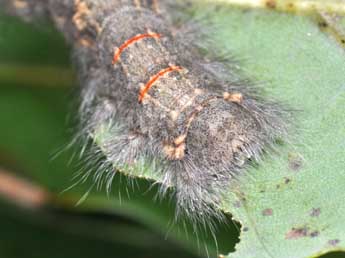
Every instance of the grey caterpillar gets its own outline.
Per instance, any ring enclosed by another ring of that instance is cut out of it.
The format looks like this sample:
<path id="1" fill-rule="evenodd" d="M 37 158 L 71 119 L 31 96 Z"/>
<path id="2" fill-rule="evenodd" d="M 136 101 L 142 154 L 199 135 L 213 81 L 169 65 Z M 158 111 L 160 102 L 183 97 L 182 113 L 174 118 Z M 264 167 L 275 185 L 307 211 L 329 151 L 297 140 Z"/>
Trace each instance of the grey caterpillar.
<path id="1" fill-rule="evenodd" d="M 110 136 L 104 141 L 100 147 L 112 169 L 104 171 L 100 168 L 94 178 L 104 178 L 109 188 L 116 170 L 128 170 L 141 164 L 143 160 L 151 164 L 162 179 L 161 184 L 161 193 L 166 193 L 168 188 L 172 187 L 176 196 L 177 214 L 185 214 L 194 221 L 203 221 L 211 217 L 221 218 L 219 207 L 231 181 L 252 162 L 258 161 L 266 149 L 273 145 L 276 139 L 286 136 L 285 111 L 272 101 L 260 99 L 259 94 L 247 81 L 239 83 L 227 66 L 217 60 L 211 60 L 203 54 L 190 36 L 184 30 L 176 31 L 166 11 L 169 1 L 109 0 L 72 0 L 57 1 L 51 0 L 39 5 L 45 5 L 45 12 L 52 17 L 58 27 L 73 46 L 81 84 L 79 116 L 80 120 L 80 135 L 85 139 L 94 139 L 101 127 L 106 126 Z M 34 5 L 35 1 L 30 1 L 30 5 Z"/>

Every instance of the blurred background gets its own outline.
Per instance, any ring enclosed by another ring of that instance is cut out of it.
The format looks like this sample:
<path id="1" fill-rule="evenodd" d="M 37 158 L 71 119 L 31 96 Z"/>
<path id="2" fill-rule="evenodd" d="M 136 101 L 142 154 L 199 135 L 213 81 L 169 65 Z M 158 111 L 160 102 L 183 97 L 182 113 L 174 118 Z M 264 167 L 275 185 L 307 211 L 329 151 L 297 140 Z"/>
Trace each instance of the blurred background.
<path id="1" fill-rule="evenodd" d="M 93 190 L 80 205 L 76 205 L 86 192 L 90 190 L 91 182 L 85 182 L 65 192 L 62 192 L 73 184 L 73 177 L 78 171 L 83 172 L 84 167 L 78 157 L 72 158 L 78 150 L 65 148 L 73 137 L 73 127 L 77 81 L 71 65 L 70 51 L 59 34 L 48 24 L 41 22 L 34 24 L 26 24 L 13 17 L 0 15 L 0 258 L 31 258 L 55 257 L 72 258 L 135 257 L 145 258 L 168 257 L 207 257 L 206 246 L 210 256 L 214 257 L 217 249 L 213 237 L 209 234 L 200 233 L 198 237 L 186 227 L 174 224 L 174 205 L 172 200 L 154 201 L 156 188 L 150 188 L 150 182 L 134 180 L 128 188 L 127 179 L 118 175 L 114 183 L 112 194 L 108 198 L 105 192 Z M 221 225 L 216 233 L 219 253 L 227 253 L 233 250 L 238 238 L 240 226 L 233 223 L 230 217 L 227 225 Z M 324 255 L 324 257 L 345 257 L 343 253 Z"/>

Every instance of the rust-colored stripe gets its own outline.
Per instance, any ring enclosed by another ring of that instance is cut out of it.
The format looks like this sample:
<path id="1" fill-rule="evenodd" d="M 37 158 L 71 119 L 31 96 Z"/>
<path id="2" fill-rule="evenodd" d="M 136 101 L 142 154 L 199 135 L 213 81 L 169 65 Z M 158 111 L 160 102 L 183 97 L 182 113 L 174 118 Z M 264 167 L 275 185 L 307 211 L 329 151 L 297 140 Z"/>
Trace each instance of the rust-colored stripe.
<path id="1" fill-rule="evenodd" d="M 163 35 L 156 33 L 148 33 L 144 34 L 140 34 L 133 37 L 128 40 L 118 48 L 116 50 L 114 54 L 113 61 L 113 65 L 119 60 L 122 53 L 122 52 L 132 44 L 136 42 L 145 38 L 159 38 Z"/>
<path id="2" fill-rule="evenodd" d="M 164 75 L 173 71 L 176 71 L 184 69 L 180 66 L 171 66 L 169 67 L 164 69 L 160 71 L 149 80 L 149 81 L 140 91 L 138 99 L 139 103 L 141 103 L 144 97 L 149 90 L 158 79 Z"/>

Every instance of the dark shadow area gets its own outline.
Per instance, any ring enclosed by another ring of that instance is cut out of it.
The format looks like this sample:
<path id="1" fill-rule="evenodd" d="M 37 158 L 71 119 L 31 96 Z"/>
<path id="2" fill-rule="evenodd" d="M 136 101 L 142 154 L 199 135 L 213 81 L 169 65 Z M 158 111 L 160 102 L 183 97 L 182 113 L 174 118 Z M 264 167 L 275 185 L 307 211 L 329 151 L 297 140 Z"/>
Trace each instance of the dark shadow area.
<path id="1" fill-rule="evenodd" d="M 165 241 L 160 235 L 126 219 L 113 216 L 111 222 L 105 222 L 103 216 L 77 214 L 73 214 L 65 212 L 56 213 L 44 212 L 35 212 L 25 211 L 1 202 L 0 227 L 1 227 L 0 240 L 0 257 L 9 258 L 17 258 L 21 257 L 30 258 L 50 257 L 55 258 L 96 257 L 100 258 L 113 257 L 140 257 L 144 258 L 167 257 L 195 258 L 198 257 L 182 249 L 170 241 Z M 109 229 L 113 229 L 110 234 Z"/>
<path id="2" fill-rule="evenodd" d="M 320 258 L 345 258 L 345 252 L 333 252 L 320 256 Z"/>

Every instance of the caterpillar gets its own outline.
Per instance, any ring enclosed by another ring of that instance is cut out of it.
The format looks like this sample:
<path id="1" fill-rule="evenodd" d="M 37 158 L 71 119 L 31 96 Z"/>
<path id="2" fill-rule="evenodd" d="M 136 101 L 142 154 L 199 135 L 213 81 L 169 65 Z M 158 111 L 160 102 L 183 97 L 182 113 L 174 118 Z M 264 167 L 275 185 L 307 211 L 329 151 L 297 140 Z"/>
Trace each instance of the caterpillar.
<path id="1" fill-rule="evenodd" d="M 168 188 L 173 187 L 176 198 L 178 215 L 186 215 L 195 221 L 222 216 L 218 210 L 225 193 L 229 190 L 230 183 L 251 163 L 259 160 L 266 149 L 274 145 L 275 141 L 288 135 L 285 121 L 286 111 L 277 103 L 260 97 L 260 92 L 247 80 L 239 80 L 227 65 L 216 59 L 211 59 L 199 49 L 196 36 L 187 35 L 184 29 L 177 30 L 169 16 L 169 9 L 173 3 L 169 1 L 121 0 L 62 0 L 38 1 L 22 1 L 25 15 L 34 15 L 36 10 L 50 16 L 73 48 L 81 85 L 79 115 L 81 127 L 79 134 L 88 139 L 93 139 L 101 125 L 107 125 L 110 135 L 100 148 L 114 168 L 105 177 L 109 186 L 116 169 L 128 169 L 139 164 L 143 159 L 150 163 L 160 165 L 155 167 L 161 179 L 161 193 L 166 193 Z M 18 13 L 18 1 L 10 1 L 9 6 Z"/>

